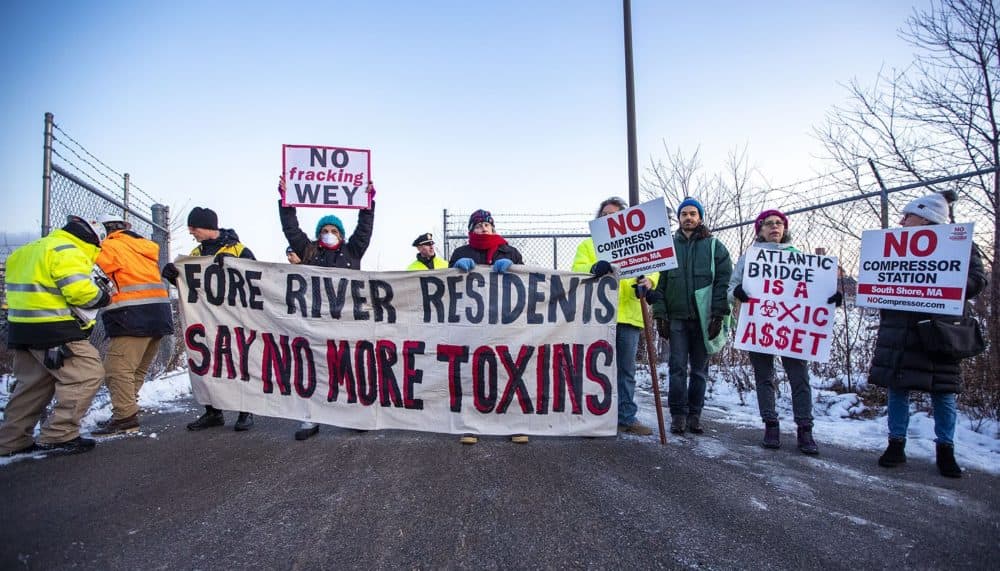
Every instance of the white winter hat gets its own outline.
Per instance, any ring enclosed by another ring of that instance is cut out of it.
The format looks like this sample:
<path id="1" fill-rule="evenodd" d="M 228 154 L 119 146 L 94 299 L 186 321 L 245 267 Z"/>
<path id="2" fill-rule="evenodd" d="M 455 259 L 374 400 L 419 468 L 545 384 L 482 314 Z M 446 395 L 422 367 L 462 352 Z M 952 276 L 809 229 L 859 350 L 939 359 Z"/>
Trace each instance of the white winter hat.
<path id="1" fill-rule="evenodd" d="M 936 193 L 932 193 L 915 199 L 906 205 L 902 211 L 905 214 L 911 214 L 922 217 L 931 222 L 937 224 L 947 224 L 949 220 L 949 204 L 946 198 L 942 194 Z"/>

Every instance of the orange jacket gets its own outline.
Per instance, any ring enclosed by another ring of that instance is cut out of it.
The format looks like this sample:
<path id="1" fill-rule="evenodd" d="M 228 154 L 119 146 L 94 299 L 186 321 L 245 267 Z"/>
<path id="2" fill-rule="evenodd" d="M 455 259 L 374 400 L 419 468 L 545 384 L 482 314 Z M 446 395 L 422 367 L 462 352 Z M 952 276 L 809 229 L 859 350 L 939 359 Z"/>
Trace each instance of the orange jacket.
<path id="1" fill-rule="evenodd" d="M 113 296 L 108 309 L 153 303 L 163 303 L 169 296 L 162 280 L 158 265 L 159 245 L 130 231 L 117 231 L 108 235 L 102 243 L 96 262 L 101 268 L 114 282 L 118 291 Z"/>

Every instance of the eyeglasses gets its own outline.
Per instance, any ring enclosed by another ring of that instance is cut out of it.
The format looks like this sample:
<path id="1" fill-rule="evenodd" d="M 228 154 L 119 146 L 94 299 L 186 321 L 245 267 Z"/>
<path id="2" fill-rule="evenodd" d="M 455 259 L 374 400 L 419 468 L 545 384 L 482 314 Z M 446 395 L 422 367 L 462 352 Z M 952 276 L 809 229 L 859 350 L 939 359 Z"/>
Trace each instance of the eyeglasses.
<path id="1" fill-rule="evenodd" d="M 780 228 L 785 226 L 784 222 L 780 220 L 774 220 L 770 221 L 766 221 L 761 224 L 764 226 L 776 228 Z"/>

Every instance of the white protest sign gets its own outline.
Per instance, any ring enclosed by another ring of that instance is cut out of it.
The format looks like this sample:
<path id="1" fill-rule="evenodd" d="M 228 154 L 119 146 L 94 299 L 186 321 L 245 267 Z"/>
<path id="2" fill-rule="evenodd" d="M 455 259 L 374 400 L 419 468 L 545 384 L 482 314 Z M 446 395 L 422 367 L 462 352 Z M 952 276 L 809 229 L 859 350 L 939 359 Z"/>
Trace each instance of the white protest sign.
<path id="1" fill-rule="evenodd" d="M 371 177 L 370 150 L 356 149 L 341 147 L 294 145 L 285 144 L 283 148 L 283 172 L 286 188 L 283 202 L 284 206 L 362 209 L 371 207 L 369 195 L 365 190 Z"/>
<path id="2" fill-rule="evenodd" d="M 856 302 L 858 306 L 950 315 L 961 315 L 963 311 L 970 257 L 973 239 L 973 223 L 908 227 L 885 230 L 870 230 L 863 233 L 861 245 L 861 259 Z"/>
<path id="3" fill-rule="evenodd" d="M 618 280 L 611 276 L 584 279 L 578 274 L 516 266 L 506 273 L 447 270 L 432 272 L 367 272 L 226 258 L 224 268 L 203 257 L 182 257 L 177 259 L 179 302 L 193 392 L 197 402 L 225 409 L 367 430 L 398 429 L 452 433 L 608 436 L 616 433 L 617 411 L 615 340 Z"/>
<path id="4" fill-rule="evenodd" d="M 664 199 L 660 198 L 590 221 L 590 229 L 598 259 L 607 261 L 618 266 L 620 270 L 618 276 L 622 278 L 634 277 L 678 267 Z"/>
<path id="5" fill-rule="evenodd" d="M 828 304 L 827 299 L 837 291 L 837 261 L 836 257 L 807 254 L 790 250 L 752 247 L 746 252 L 742 285 L 750 300 L 741 304 L 734 345 L 737 349 L 791 357 L 804 360 L 825 362 L 829 360 L 834 322 L 834 304 Z"/>

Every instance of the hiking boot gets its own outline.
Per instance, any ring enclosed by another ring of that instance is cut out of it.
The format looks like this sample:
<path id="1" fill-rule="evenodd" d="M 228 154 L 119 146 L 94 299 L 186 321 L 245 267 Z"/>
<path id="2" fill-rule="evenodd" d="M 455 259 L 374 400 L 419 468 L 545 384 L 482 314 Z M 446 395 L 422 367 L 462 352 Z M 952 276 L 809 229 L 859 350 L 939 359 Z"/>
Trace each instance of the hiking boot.
<path id="1" fill-rule="evenodd" d="M 191 431 L 199 431 L 205 429 L 224 425 L 224 417 L 222 411 L 215 409 L 207 409 L 205 413 L 196 420 L 186 425 L 187 429 Z"/>
<path id="2" fill-rule="evenodd" d="M 780 448 L 780 426 L 778 421 L 766 421 L 765 424 L 764 438 L 761 444 L 764 448 L 772 449 L 776 449 Z"/>
<path id="3" fill-rule="evenodd" d="M 93 436 L 110 436 L 125 433 L 131 433 L 139 431 L 140 426 L 138 416 L 138 412 L 129 417 L 122 419 L 116 419 L 112 418 L 98 423 L 98 428 L 90 433 Z"/>
<path id="4" fill-rule="evenodd" d="M 94 439 L 79 436 L 71 440 L 59 443 L 38 443 L 37 447 L 39 451 L 56 453 L 73 454 L 87 452 L 93 449 L 96 443 Z"/>
<path id="5" fill-rule="evenodd" d="M 647 436 L 652 434 L 652 429 L 637 421 L 636 421 L 629 425 L 619 425 L 619 431 L 624 433 L 633 434 L 641 436 Z"/>
<path id="6" fill-rule="evenodd" d="M 296 440 L 301 441 L 306 440 L 319 433 L 319 424 L 308 422 L 302 422 L 300 426 L 296 431 L 294 436 Z"/>
<path id="7" fill-rule="evenodd" d="M 685 424 L 686 418 L 682 415 L 673 415 L 672 417 L 670 429 L 671 433 L 680 435 L 684 434 L 685 430 Z"/>
<path id="8" fill-rule="evenodd" d="M 812 425 L 801 425 L 797 427 L 797 442 L 799 450 L 804 454 L 813 455 L 818 454 L 818 447 L 812 435 Z"/>
<path id="9" fill-rule="evenodd" d="M 694 434 L 703 434 L 704 431 L 700 423 L 700 415 L 688 415 L 686 420 L 687 430 Z"/>
<path id="10" fill-rule="evenodd" d="M 511 442 L 520 444 L 524 444 L 529 442 L 529 436 L 522 434 L 519 434 L 511 436 Z"/>
<path id="11" fill-rule="evenodd" d="M 961 469 L 957 463 L 954 456 L 954 444 L 936 443 L 936 464 L 942 476 L 953 478 L 960 478 L 962 473 Z"/>
<path id="12" fill-rule="evenodd" d="M 878 465 L 889 468 L 898 466 L 906 463 L 905 447 L 906 439 L 902 438 L 898 439 L 889 437 L 888 445 L 885 451 L 878 460 Z"/>
<path id="13" fill-rule="evenodd" d="M 7 458 L 19 455 L 32 453 L 40 450 L 37 444 L 33 443 L 21 449 L 2 454 L 0 454 L 0 457 Z"/>
<path id="14" fill-rule="evenodd" d="M 234 426 L 234 431 L 245 431 L 249 430 L 253 427 L 254 423 L 254 419 L 252 414 L 247 412 L 240 412 L 238 416 L 237 420 Z"/>
<path id="15" fill-rule="evenodd" d="M 464 445 L 470 445 L 477 444 L 478 440 L 477 436 L 470 434 L 463 434 L 460 439 L 460 443 Z"/>

